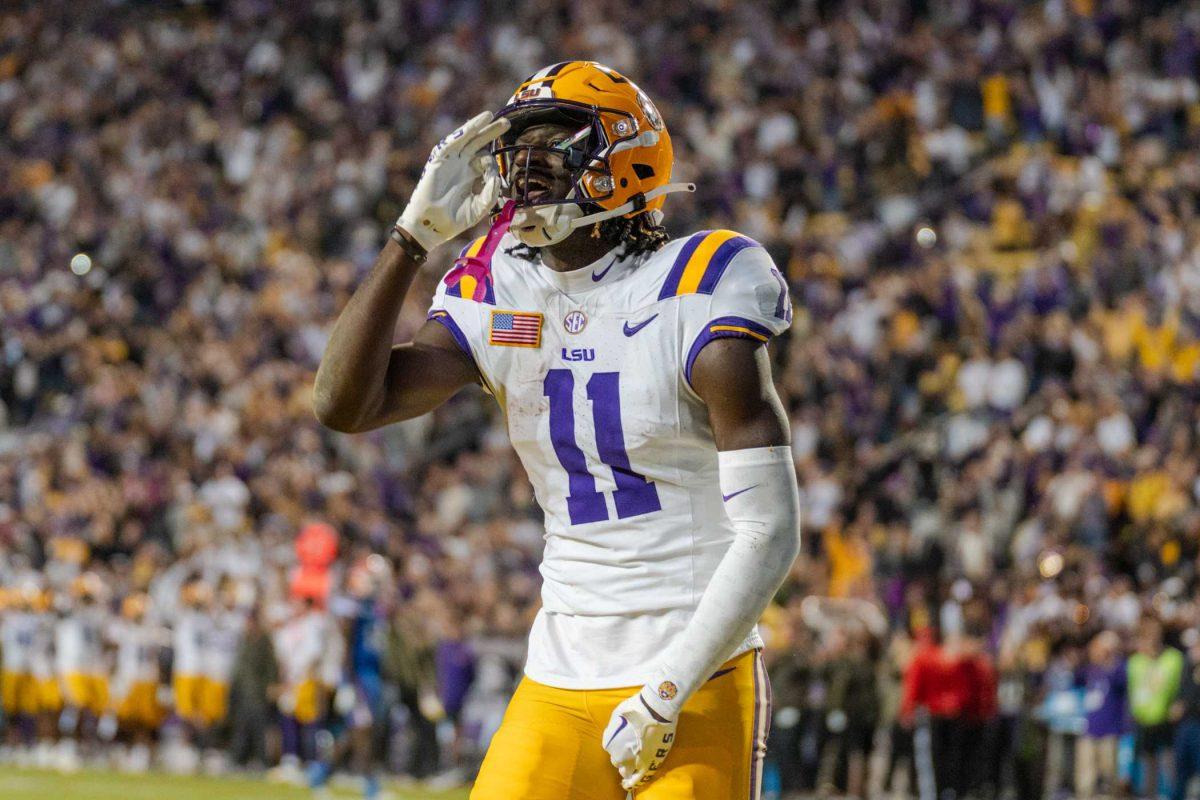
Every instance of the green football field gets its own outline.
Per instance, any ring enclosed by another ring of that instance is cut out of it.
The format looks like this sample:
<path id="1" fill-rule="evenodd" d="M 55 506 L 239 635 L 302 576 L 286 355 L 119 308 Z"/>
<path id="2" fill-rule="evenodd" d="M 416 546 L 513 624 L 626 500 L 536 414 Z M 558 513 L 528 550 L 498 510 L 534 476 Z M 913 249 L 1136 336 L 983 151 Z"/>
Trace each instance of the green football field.
<path id="1" fill-rule="evenodd" d="M 290 786 L 277 785 L 254 779 L 232 778 L 183 777 L 158 774 L 132 776 L 110 772 L 84 771 L 73 775 L 0 767 L 0 797 L 4 800 L 306 800 L 314 796 L 310 791 Z M 466 800 L 468 792 L 464 789 L 445 792 L 388 786 L 386 796 L 394 800 Z M 337 798 L 362 797 L 356 793 L 335 790 L 332 795 Z"/>

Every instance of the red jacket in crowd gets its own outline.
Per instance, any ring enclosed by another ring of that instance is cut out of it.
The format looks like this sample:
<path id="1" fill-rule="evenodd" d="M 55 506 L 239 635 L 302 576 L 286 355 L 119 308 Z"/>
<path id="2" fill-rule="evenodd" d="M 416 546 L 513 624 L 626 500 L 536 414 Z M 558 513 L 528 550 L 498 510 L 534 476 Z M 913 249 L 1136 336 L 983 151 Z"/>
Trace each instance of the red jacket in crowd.
<path id="1" fill-rule="evenodd" d="M 931 716 L 943 718 L 955 718 L 975 722 L 982 722 L 993 718 L 997 712 L 997 681 L 995 671 L 986 654 L 952 653 L 939 645 L 928 642 L 918 648 L 904 673 L 900 719 L 907 724 L 911 724 L 917 707 L 925 707 Z"/>

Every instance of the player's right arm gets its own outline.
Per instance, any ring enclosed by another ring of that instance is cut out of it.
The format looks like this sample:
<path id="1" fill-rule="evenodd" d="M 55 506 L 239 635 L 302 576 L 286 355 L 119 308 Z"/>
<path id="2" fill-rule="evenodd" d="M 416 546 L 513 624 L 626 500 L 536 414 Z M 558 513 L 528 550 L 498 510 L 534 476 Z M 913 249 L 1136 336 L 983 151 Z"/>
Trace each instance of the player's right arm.
<path id="1" fill-rule="evenodd" d="M 397 242 L 389 240 L 364 283 L 359 286 L 337 320 L 318 370 L 314 390 L 314 411 L 322 424 L 343 433 L 358 433 L 431 411 L 467 384 L 478 380 L 474 364 L 465 356 L 442 325 L 427 321 L 411 342 L 392 347 L 393 328 L 418 265 Z"/>
<path id="2" fill-rule="evenodd" d="M 420 261 L 409 250 L 427 253 L 476 224 L 494 204 L 500 189 L 492 160 L 482 150 L 508 128 L 508 122 L 485 111 L 436 145 L 409 203 L 397 223 L 397 233 L 408 241 L 408 247 L 390 238 L 363 284 L 359 286 L 336 322 L 316 376 L 313 397 L 314 410 L 321 423 L 340 432 L 357 433 L 423 414 L 437 407 L 465 385 L 479 380 L 476 368 L 443 325 L 427 322 L 410 342 L 392 347 L 392 332 Z"/>

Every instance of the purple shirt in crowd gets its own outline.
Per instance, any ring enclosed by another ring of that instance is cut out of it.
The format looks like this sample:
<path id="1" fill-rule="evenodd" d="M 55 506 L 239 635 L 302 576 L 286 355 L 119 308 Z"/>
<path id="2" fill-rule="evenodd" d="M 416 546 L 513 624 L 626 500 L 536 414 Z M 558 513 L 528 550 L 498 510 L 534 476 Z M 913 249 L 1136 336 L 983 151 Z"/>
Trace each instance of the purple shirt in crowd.
<path id="1" fill-rule="evenodd" d="M 1119 661 L 1113 666 L 1089 664 L 1083 668 L 1083 679 L 1085 690 L 1084 703 L 1086 714 L 1086 734 L 1090 737 L 1102 737 L 1122 734 L 1127 730 L 1126 695 L 1126 671 L 1124 661 Z"/>
<path id="2" fill-rule="evenodd" d="M 435 660 L 440 692 L 440 698 L 447 713 L 452 718 L 456 718 L 461 711 L 475 674 L 475 661 L 473 652 L 466 642 L 454 640 L 443 640 L 436 647 Z"/>

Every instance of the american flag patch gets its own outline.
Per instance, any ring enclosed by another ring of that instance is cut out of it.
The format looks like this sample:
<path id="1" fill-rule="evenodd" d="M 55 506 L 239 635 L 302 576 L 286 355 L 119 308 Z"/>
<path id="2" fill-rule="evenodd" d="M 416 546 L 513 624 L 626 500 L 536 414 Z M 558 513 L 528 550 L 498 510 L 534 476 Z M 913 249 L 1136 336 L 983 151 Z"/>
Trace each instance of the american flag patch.
<path id="1" fill-rule="evenodd" d="M 507 346 L 530 347 L 535 348 L 539 347 L 543 317 L 540 313 L 530 312 L 492 310 L 490 321 L 489 344 Z"/>

